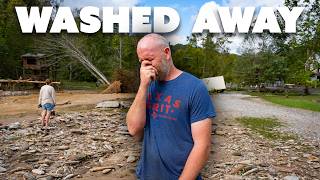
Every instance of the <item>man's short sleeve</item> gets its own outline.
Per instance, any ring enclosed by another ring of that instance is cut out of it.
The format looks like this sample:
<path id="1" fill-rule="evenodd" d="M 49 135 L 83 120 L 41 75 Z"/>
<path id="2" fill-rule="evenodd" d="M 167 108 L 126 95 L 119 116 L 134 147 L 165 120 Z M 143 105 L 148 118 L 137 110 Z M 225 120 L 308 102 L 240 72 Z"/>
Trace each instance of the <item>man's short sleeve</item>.
<path id="1" fill-rule="evenodd" d="M 198 121 L 203 120 L 207 118 L 212 118 L 216 116 L 215 109 L 212 102 L 211 98 L 205 85 L 201 82 L 197 87 L 192 95 L 190 105 L 190 117 L 191 123 L 197 122 Z"/>

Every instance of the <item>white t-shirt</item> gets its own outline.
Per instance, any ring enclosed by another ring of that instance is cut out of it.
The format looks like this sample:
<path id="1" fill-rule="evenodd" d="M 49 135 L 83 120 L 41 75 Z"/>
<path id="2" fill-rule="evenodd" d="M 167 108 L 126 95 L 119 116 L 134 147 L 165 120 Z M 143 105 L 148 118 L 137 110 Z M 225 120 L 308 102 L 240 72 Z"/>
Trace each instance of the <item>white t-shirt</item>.
<path id="1" fill-rule="evenodd" d="M 39 97 L 39 104 L 43 105 L 47 103 L 56 104 L 55 95 L 55 91 L 53 87 L 49 85 L 45 85 L 41 87 Z"/>

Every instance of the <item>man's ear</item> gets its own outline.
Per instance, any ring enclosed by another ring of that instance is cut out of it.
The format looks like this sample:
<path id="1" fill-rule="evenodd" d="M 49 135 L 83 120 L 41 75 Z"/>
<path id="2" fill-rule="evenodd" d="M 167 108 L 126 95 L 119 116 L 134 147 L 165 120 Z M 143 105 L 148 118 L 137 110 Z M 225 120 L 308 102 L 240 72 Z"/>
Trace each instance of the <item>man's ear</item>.
<path id="1" fill-rule="evenodd" d="M 166 58 L 169 59 L 170 59 L 171 54 L 169 46 L 168 48 L 167 46 L 164 50 L 165 55 L 166 53 Z"/>

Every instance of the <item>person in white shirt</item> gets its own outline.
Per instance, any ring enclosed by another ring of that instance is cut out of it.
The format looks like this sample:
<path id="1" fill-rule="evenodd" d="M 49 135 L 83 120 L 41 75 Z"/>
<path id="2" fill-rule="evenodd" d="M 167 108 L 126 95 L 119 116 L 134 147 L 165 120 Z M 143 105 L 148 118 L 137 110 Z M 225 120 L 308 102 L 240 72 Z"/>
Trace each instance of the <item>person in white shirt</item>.
<path id="1" fill-rule="evenodd" d="M 51 85 L 52 81 L 49 79 L 48 79 L 44 82 L 46 82 L 46 85 L 42 86 L 40 90 L 39 97 L 39 103 L 38 107 L 40 107 L 43 109 L 41 115 L 41 119 L 42 125 L 48 127 L 48 125 L 51 113 L 53 110 L 56 104 L 55 95 L 55 91 L 53 87 Z"/>

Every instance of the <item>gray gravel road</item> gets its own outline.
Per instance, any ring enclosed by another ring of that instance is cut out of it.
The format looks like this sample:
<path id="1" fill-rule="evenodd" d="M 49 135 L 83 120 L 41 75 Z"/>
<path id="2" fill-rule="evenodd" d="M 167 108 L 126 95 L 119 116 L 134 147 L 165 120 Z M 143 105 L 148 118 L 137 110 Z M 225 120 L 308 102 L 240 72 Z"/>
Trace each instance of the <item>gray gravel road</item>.
<path id="1" fill-rule="evenodd" d="M 286 107 L 274 104 L 253 96 L 237 93 L 226 93 L 214 95 L 213 100 L 218 112 L 218 117 L 225 117 L 232 118 L 245 116 L 254 117 L 266 117 L 277 118 L 286 125 L 283 130 L 292 132 L 302 136 L 303 137 L 320 143 L 320 112 L 314 112 L 312 111 Z"/>

